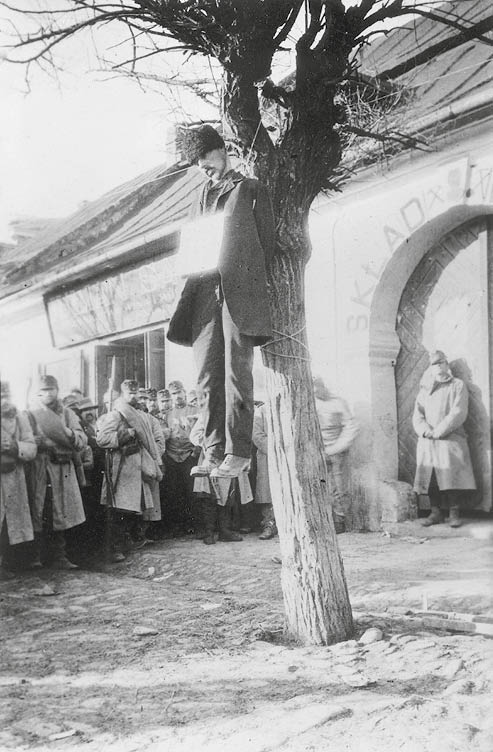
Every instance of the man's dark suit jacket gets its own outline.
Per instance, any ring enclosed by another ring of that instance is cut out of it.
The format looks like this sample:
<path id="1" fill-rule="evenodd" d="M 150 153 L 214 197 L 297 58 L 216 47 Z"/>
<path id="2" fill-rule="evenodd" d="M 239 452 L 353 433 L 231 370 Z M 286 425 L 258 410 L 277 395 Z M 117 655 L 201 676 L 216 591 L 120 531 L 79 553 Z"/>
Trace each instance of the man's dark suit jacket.
<path id="1" fill-rule="evenodd" d="M 230 172 L 221 189 L 218 204 L 224 213 L 224 231 L 218 267 L 224 297 L 233 320 L 242 334 L 252 336 L 257 344 L 263 344 L 272 337 L 272 329 L 267 289 L 266 268 L 274 253 L 275 231 L 273 212 L 267 189 L 255 178 L 247 178 L 236 172 Z M 194 292 L 200 284 L 200 276 L 192 276 L 187 281 L 170 323 L 167 336 L 170 341 L 183 345 L 192 346 L 192 321 Z M 195 216 L 201 212 L 207 187 L 206 183 L 195 209 Z"/>

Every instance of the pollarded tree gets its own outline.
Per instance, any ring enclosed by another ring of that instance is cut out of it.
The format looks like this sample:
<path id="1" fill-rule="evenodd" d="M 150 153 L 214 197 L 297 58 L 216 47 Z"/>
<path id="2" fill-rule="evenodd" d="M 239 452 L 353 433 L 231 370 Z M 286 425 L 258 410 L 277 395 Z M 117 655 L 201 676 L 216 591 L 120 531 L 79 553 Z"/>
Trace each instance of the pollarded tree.
<path id="1" fill-rule="evenodd" d="M 387 21 L 406 16 L 422 16 L 450 27 L 450 34 L 420 50 L 407 62 L 408 70 L 470 38 L 492 43 L 486 35 L 493 27 L 493 11 L 468 20 L 464 18 L 464 0 L 443 3 L 404 0 L 210 0 L 40 0 L 36 11 L 19 0 L 0 3 L 40 21 L 38 29 L 19 40 L 11 55 L 26 62 L 48 60 L 54 46 L 80 30 L 110 23 L 125 23 L 133 42 L 132 66 L 143 57 L 164 55 L 178 48 L 219 62 L 223 73 L 221 110 L 232 140 L 253 171 L 270 188 L 277 224 L 277 250 L 269 272 L 271 309 L 276 336 L 262 351 L 267 374 L 271 462 L 271 485 L 282 550 L 282 582 L 288 631 L 302 642 L 325 644 L 348 638 L 352 631 L 352 618 L 344 574 L 331 517 L 321 436 L 316 416 L 305 330 L 304 270 L 311 251 L 307 227 L 310 206 L 319 192 L 333 188 L 343 149 L 344 113 L 350 87 L 358 83 L 357 51 Z M 294 47 L 294 71 L 285 85 L 275 85 L 270 78 L 274 57 L 287 46 Z M 269 121 L 274 109 L 283 111 L 281 127 L 273 138 Z M 389 69 L 384 72 L 386 87 L 401 71 Z M 346 123 L 346 131 L 368 135 L 368 131 Z M 377 77 L 371 85 L 373 93 L 382 84 Z"/>

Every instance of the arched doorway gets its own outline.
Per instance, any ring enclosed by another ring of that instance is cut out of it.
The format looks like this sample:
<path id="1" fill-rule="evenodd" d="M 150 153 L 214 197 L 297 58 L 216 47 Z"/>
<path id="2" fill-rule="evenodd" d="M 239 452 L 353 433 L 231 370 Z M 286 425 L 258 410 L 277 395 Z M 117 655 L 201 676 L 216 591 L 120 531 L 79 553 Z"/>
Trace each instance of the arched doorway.
<path id="1" fill-rule="evenodd" d="M 491 470 L 491 397 L 490 354 L 493 350 L 493 323 L 490 318 L 493 307 L 493 261 L 488 253 L 489 235 L 486 219 L 476 219 L 463 225 L 446 235 L 425 254 L 411 275 L 403 292 L 398 309 L 396 331 L 401 344 L 395 368 L 398 432 L 399 478 L 412 484 L 414 479 L 416 450 L 416 437 L 412 425 L 412 412 L 421 377 L 428 364 L 427 351 L 440 348 L 447 354 L 454 374 L 467 383 L 470 397 L 469 414 L 465 426 L 468 435 L 478 490 L 474 500 L 477 507 L 486 511 L 492 507 Z"/>

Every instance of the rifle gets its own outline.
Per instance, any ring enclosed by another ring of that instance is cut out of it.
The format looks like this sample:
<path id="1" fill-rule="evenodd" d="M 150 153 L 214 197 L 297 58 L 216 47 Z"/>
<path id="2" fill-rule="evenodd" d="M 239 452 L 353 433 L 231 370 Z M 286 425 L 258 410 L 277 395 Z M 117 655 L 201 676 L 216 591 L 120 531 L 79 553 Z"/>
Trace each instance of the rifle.
<path id="1" fill-rule="evenodd" d="M 105 519 L 105 544 L 104 546 L 106 559 L 109 560 L 110 556 L 111 540 L 111 509 L 116 508 L 115 491 L 112 475 L 112 455 L 110 449 L 105 449 L 104 464 L 104 472 L 106 492 Z M 115 366 L 116 368 L 115 356 L 112 357 L 111 373 L 108 382 L 109 396 L 109 400 L 107 404 L 107 413 L 111 412 L 112 408 L 114 384 L 115 378 Z"/>

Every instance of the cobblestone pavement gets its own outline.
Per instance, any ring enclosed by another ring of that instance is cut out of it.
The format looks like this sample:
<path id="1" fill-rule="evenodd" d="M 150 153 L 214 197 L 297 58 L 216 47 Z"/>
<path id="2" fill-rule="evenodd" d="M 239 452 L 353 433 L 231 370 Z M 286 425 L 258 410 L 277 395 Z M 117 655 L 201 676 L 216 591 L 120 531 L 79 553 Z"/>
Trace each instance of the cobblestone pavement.
<path id="1" fill-rule="evenodd" d="M 231 744 L 238 750 L 350 750 L 469 750 L 492 751 L 491 684 L 493 673 L 493 639 L 419 630 L 385 618 L 387 607 L 421 607 L 425 597 L 430 608 L 493 614 L 491 547 L 489 536 L 425 536 L 416 528 L 406 528 L 400 537 L 371 534 L 347 534 L 339 537 L 353 607 L 359 615 L 356 638 L 369 626 L 381 629 L 383 639 L 367 646 L 353 641 L 329 648 L 304 648 L 281 644 L 283 612 L 279 565 L 271 558 L 280 554 L 277 540 L 259 542 L 252 534 L 241 543 L 207 546 L 188 538 L 167 541 L 140 549 L 120 565 L 103 570 L 68 573 L 44 571 L 0 584 L 2 621 L 0 748 L 83 749 L 89 752 L 219 750 Z M 429 732 L 427 742 L 408 746 L 406 726 L 419 716 Z M 445 727 L 452 736 L 450 746 L 432 746 L 430 739 L 442 744 Z"/>

